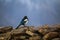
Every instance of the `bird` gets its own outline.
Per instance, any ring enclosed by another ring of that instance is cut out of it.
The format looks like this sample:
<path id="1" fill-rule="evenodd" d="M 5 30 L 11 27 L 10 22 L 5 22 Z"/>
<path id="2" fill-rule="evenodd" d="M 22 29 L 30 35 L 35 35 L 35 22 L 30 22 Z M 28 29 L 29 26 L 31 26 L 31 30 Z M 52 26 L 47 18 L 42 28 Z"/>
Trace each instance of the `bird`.
<path id="1" fill-rule="evenodd" d="M 16 29 L 18 29 L 22 24 L 25 28 L 25 26 L 28 22 L 29 20 L 27 16 L 24 16 L 20 23 L 17 27 Z"/>

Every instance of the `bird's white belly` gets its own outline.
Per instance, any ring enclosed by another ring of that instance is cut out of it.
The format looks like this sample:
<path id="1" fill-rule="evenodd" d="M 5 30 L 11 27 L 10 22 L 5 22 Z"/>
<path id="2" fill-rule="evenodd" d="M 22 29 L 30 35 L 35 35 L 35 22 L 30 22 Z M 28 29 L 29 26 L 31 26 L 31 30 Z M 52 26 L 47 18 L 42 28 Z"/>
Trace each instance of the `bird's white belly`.
<path id="1" fill-rule="evenodd" d="M 28 22 L 28 20 L 27 20 L 25 24 L 29 23 Z"/>

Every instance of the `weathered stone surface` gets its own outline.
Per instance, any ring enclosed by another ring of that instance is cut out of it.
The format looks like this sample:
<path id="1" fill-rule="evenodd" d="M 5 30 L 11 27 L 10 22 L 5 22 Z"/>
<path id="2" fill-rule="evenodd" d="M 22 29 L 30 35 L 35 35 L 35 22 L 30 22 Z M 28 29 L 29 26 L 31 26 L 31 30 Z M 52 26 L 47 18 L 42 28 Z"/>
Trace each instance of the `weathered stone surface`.
<path id="1" fill-rule="evenodd" d="M 8 33 L 0 34 L 0 40 L 9 40 L 11 37 L 11 33 L 10 32 L 6 32 Z"/>
<path id="2" fill-rule="evenodd" d="M 51 39 L 54 40 L 60 40 L 60 38 L 53 38 L 55 39 Z"/>
<path id="3" fill-rule="evenodd" d="M 58 38 L 59 37 L 59 33 L 57 32 L 51 32 L 47 33 L 46 35 L 44 35 L 43 39 L 46 40 L 50 40 L 54 38 Z"/>
<path id="4" fill-rule="evenodd" d="M 0 30 L 0 34 L 4 33 L 9 32 L 14 29 L 11 27 L 13 26 L 4 26 L 6 27 L 1 27 Z"/>
<path id="5" fill-rule="evenodd" d="M 41 39 L 40 36 L 33 36 L 28 39 L 30 40 L 40 40 Z"/>
<path id="6" fill-rule="evenodd" d="M 0 40 L 60 40 L 59 37 L 60 39 L 60 25 L 50 25 L 52 26 L 45 24 L 47 25 L 45 25 L 38 27 L 34 28 L 36 27 L 32 26 L 20 27 L 18 29 L 14 29 L 10 26 L 8 26 L 0 28 Z"/>
<path id="7" fill-rule="evenodd" d="M 33 32 L 27 30 L 26 33 L 27 34 L 31 36 L 35 35 L 34 34 Z"/>

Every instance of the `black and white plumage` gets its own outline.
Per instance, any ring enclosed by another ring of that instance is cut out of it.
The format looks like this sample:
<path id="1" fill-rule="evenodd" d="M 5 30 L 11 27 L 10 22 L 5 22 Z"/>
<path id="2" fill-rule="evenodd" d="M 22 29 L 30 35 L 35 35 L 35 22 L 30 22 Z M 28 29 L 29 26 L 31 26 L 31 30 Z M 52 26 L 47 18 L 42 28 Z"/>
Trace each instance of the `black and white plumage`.
<path id="1" fill-rule="evenodd" d="M 16 29 L 18 29 L 21 25 L 25 26 L 28 22 L 28 20 L 27 16 L 24 16 L 24 17 L 21 21 L 19 25 L 18 25 Z"/>

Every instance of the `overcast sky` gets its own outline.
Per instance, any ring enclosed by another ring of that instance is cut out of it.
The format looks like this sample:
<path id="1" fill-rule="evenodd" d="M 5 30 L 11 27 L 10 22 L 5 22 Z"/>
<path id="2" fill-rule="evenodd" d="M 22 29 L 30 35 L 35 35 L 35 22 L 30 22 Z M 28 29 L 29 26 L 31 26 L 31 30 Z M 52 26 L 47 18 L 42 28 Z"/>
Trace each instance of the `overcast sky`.
<path id="1" fill-rule="evenodd" d="M 16 27 L 20 22 L 22 18 L 26 15 L 27 15 L 29 19 L 29 23 L 26 25 L 40 26 L 38 25 L 49 24 L 55 24 L 60 23 L 60 0 L 0 0 L 0 26 L 4 26 L 9 25 Z"/>

